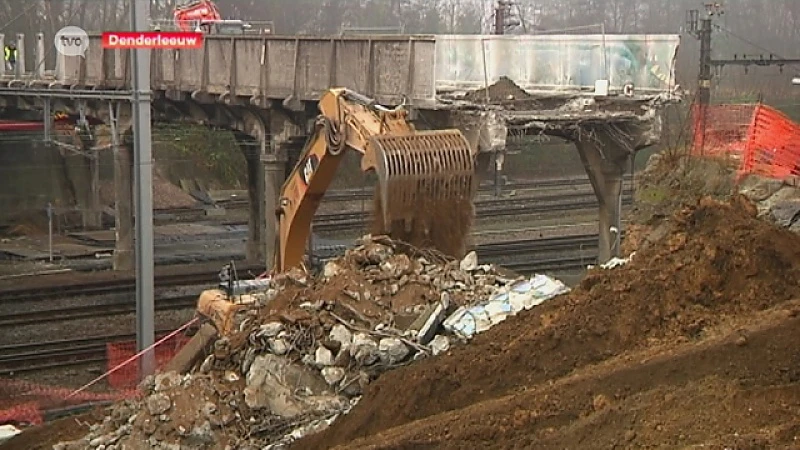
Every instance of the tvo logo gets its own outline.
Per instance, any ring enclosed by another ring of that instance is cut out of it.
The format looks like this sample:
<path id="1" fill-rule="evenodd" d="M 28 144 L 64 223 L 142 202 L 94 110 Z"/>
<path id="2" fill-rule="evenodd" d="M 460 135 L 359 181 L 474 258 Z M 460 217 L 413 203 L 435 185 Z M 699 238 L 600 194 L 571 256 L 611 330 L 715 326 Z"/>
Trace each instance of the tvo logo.
<path id="1" fill-rule="evenodd" d="M 89 46 L 89 37 L 85 30 L 75 26 L 68 26 L 59 30 L 55 35 L 54 42 L 56 48 L 58 52 L 66 56 L 78 56 L 85 57 L 85 53 Z"/>

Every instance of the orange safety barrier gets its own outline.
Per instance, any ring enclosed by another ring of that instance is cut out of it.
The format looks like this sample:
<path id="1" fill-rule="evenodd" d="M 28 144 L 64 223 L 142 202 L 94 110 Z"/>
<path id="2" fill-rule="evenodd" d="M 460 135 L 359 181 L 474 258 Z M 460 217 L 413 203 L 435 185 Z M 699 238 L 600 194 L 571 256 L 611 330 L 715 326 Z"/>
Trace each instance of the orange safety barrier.
<path id="1" fill-rule="evenodd" d="M 106 348 L 107 356 L 107 370 L 111 370 L 137 354 L 135 341 L 125 341 L 123 342 L 109 343 Z M 138 364 L 133 362 L 109 374 L 107 380 L 109 385 L 116 389 L 131 389 L 136 387 L 138 383 Z M 158 370 L 172 359 L 177 352 L 188 342 L 190 338 L 184 335 L 179 334 L 169 338 L 155 348 L 156 365 Z"/>
<path id="2" fill-rule="evenodd" d="M 752 174 L 778 179 L 785 179 L 800 176 L 800 126 L 780 112 L 766 105 L 757 105 L 751 126 L 740 171 L 740 176 Z"/>
<path id="3" fill-rule="evenodd" d="M 83 392 L 78 395 L 69 397 L 74 390 L 69 388 L 50 386 L 17 380 L 1 379 L 0 383 L 3 387 L 3 391 L 0 397 L 0 424 L 9 423 L 36 425 L 42 423 L 44 412 L 49 410 L 58 409 L 81 404 L 108 401 L 113 401 L 125 398 L 131 398 L 136 395 L 136 391 L 96 392 Z"/>
<path id="4" fill-rule="evenodd" d="M 0 425 L 7 423 L 36 425 L 42 423 L 46 415 L 51 412 L 89 403 L 106 402 L 134 398 L 140 394 L 137 387 L 138 371 L 136 345 L 134 340 L 107 344 L 106 360 L 108 367 L 108 372 L 79 389 L 49 386 L 23 381 L 7 379 L 0 379 Z M 181 333 L 196 320 L 192 320 L 178 329 L 157 341 L 151 348 L 155 349 L 157 370 L 161 368 L 189 341 L 189 337 Z M 112 389 L 97 393 L 97 386 L 91 391 L 87 389 L 105 378 Z"/>
<path id="5" fill-rule="evenodd" d="M 4 410 L 0 410 L 0 425 L 9 423 L 37 425 L 41 424 L 43 421 L 41 410 L 37 402 L 26 402 L 28 403 L 19 404 Z"/>
<path id="6" fill-rule="evenodd" d="M 739 158 L 744 153 L 756 106 L 751 104 L 706 105 L 695 104 L 692 108 L 692 121 L 693 139 L 692 154 L 697 156 L 726 157 Z"/>

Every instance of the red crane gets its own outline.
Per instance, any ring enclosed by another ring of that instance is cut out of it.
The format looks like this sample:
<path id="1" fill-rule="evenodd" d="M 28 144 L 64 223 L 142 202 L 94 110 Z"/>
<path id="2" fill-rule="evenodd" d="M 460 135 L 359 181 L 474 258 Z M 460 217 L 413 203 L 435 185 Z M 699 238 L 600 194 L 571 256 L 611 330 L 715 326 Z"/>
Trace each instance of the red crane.
<path id="1" fill-rule="evenodd" d="M 197 0 L 180 7 L 176 7 L 173 13 L 174 20 L 179 29 L 183 31 L 195 31 L 197 24 L 221 21 L 222 17 L 215 4 L 210 0 Z"/>

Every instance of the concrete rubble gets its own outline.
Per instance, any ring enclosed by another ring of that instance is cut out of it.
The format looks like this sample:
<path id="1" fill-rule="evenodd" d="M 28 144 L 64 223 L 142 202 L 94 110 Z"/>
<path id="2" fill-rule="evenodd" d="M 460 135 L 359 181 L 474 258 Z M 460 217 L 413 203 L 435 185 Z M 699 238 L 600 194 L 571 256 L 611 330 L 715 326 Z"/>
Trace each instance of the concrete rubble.
<path id="1" fill-rule="evenodd" d="M 308 434 L 322 430 L 356 404 L 366 386 L 385 371 L 449 351 L 455 345 L 464 345 L 472 334 L 568 290 L 561 282 L 541 275 L 530 278 L 505 276 L 496 267 L 480 264 L 474 252 L 459 261 L 380 236 L 366 236 L 344 256 L 328 263 L 317 278 L 296 269 L 272 278 L 263 291 L 241 296 L 231 333 L 217 338 L 206 355 L 188 374 L 166 373 L 147 378 L 140 387 L 141 397 L 111 406 L 103 423 L 93 426 L 90 433 L 79 441 L 57 444 L 56 450 L 89 449 L 98 450 L 195 448 L 200 449 L 279 449 Z M 477 309 L 487 313 L 485 320 L 467 332 L 464 318 L 475 318 Z"/>
<path id="2" fill-rule="evenodd" d="M 742 181 L 739 191 L 755 204 L 760 218 L 766 219 L 781 227 L 800 233 L 800 186 L 777 180 L 750 175 Z"/>

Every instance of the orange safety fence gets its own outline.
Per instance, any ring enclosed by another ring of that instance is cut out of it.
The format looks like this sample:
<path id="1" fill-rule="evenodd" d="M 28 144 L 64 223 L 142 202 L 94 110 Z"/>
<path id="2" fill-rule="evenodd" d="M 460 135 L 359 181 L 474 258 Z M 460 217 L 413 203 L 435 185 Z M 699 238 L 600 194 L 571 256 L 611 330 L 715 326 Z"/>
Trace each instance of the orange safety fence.
<path id="1" fill-rule="evenodd" d="M 776 179 L 784 179 L 800 176 L 800 126 L 782 113 L 766 105 L 756 104 L 752 105 L 693 105 L 692 110 L 693 137 L 692 154 L 696 156 L 734 159 L 739 167 L 738 174 L 740 178 L 749 174 L 753 174 Z"/>
<path id="2" fill-rule="evenodd" d="M 68 399 L 73 390 L 69 388 L 51 386 L 18 380 L 4 379 L 0 381 L 3 385 L 3 397 L 0 401 L 0 424 L 9 423 L 30 424 L 34 425 L 42 423 L 45 412 L 51 410 L 88 403 L 112 401 L 135 396 L 137 392 L 130 390 L 120 390 L 109 392 L 85 392 Z"/>
<path id="3" fill-rule="evenodd" d="M 697 156 L 726 157 L 739 158 L 744 152 L 756 105 L 746 104 L 705 105 L 694 104 L 692 108 L 692 121 L 693 139 L 692 154 Z"/>
<path id="4" fill-rule="evenodd" d="M 109 372 L 116 367 L 136 354 L 136 345 L 135 341 L 128 341 L 124 342 L 108 343 L 106 346 L 107 362 L 107 369 Z M 165 364 L 169 362 L 178 351 L 188 342 L 189 338 L 184 335 L 176 335 L 169 338 L 156 347 L 155 351 L 156 365 L 157 369 L 161 369 Z M 135 388 L 138 383 L 138 364 L 128 364 L 120 369 L 109 374 L 107 381 L 110 386 L 115 389 L 128 389 Z"/>
<path id="5" fill-rule="evenodd" d="M 739 176 L 751 174 L 777 179 L 785 179 L 800 176 L 800 126 L 780 112 L 766 105 L 758 105 L 751 126 Z"/>
<path id="6" fill-rule="evenodd" d="M 114 401 L 133 398 L 138 395 L 138 360 L 135 341 L 124 341 L 106 344 L 106 373 L 80 389 L 45 385 L 20 380 L 0 379 L 0 425 L 8 423 L 37 425 L 43 422 L 48 412 L 91 403 Z M 162 369 L 189 340 L 188 336 L 178 333 L 187 327 L 191 322 L 160 340 L 154 345 L 157 370 Z M 107 388 L 100 388 L 94 383 L 106 378 Z M 95 385 L 92 391 L 87 390 L 91 385 Z"/>

